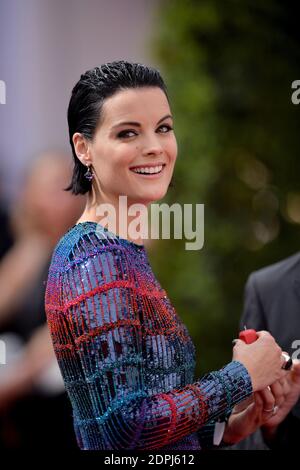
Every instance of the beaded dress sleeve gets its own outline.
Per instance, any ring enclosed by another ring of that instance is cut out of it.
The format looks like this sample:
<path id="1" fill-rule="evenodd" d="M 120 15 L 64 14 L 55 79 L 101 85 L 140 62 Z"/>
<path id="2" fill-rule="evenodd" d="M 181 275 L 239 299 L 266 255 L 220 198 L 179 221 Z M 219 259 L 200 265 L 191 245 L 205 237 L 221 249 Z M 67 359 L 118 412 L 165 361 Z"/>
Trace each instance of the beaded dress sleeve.
<path id="1" fill-rule="evenodd" d="M 49 270 L 45 300 L 47 319 L 57 359 L 72 406 L 75 432 L 80 449 L 196 449 L 200 447 L 198 431 L 213 421 L 228 415 L 233 407 L 252 393 L 251 379 L 245 367 L 237 361 L 231 362 L 218 371 L 212 372 L 198 380 L 194 380 L 195 348 L 187 329 L 179 317 L 167 296 L 152 272 L 145 247 L 120 238 L 103 229 L 97 232 L 95 222 L 77 224 L 64 236 L 55 249 Z"/>

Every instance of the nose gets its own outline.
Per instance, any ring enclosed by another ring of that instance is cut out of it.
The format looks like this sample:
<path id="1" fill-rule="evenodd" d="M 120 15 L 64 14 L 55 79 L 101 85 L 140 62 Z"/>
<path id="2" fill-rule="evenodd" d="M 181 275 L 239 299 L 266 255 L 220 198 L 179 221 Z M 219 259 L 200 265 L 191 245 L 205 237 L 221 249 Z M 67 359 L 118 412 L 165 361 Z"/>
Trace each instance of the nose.
<path id="1" fill-rule="evenodd" d="M 163 153 L 163 148 L 160 142 L 159 141 L 158 137 L 149 137 L 146 144 L 145 144 L 142 152 L 144 156 L 151 155 L 159 155 Z"/>

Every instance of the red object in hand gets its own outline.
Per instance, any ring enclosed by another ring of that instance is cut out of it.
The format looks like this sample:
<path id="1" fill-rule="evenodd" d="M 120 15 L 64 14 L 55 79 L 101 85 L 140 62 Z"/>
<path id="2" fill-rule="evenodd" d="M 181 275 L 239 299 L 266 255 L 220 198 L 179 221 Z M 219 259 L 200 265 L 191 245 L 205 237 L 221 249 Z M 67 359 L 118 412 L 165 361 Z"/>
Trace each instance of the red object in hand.
<path id="1" fill-rule="evenodd" d="M 239 334 L 239 339 L 243 341 L 247 344 L 250 344 L 254 342 L 258 339 L 258 336 L 255 330 L 253 329 L 248 329 L 241 331 Z"/>

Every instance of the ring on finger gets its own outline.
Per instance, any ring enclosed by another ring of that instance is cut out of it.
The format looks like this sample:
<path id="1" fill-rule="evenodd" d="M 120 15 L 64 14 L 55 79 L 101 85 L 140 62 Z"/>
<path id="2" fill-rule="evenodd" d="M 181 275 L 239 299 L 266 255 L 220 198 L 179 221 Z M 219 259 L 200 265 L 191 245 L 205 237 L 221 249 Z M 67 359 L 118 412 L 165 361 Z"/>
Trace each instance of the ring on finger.
<path id="1" fill-rule="evenodd" d="M 274 406 L 270 409 L 263 409 L 264 412 L 271 413 L 272 411 L 272 415 L 275 415 L 277 412 L 279 407 L 276 405 Z"/>
<path id="2" fill-rule="evenodd" d="M 263 409 L 264 412 L 269 412 L 267 413 L 271 412 L 274 412 L 275 406 L 274 406 L 270 409 Z"/>
<path id="3" fill-rule="evenodd" d="M 292 358 L 287 354 L 286 353 L 282 353 L 282 356 L 285 361 L 283 365 L 282 364 L 282 369 L 286 370 L 290 370 L 293 364 Z"/>

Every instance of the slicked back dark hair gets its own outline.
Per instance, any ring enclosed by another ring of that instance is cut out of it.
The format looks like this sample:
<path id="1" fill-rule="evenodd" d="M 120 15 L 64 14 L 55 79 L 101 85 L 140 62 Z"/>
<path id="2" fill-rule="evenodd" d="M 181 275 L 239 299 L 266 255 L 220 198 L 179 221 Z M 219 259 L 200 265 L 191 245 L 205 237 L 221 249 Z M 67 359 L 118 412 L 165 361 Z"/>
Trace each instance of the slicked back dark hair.
<path id="1" fill-rule="evenodd" d="M 158 70 L 149 66 L 138 63 L 133 63 L 121 60 L 103 64 L 88 71 L 81 75 L 80 79 L 73 88 L 68 108 L 67 114 L 69 130 L 69 138 L 72 149 L 74 164 L 72 179 L 70 184 L 65 190 L 70 191 L 74 194 L 84 194 L 91 191 L 92 183 L 84 175 L 88 168 L 77 158 L 72 138 L 74 133 L 78 132 L 91 141 L 102 118 L 102 109 L 105 99 L 110 97 L 119 91 L 133 88 L 152 87 L 159 87 L 165 94 L 169 102 L 166 86 Z"/>

